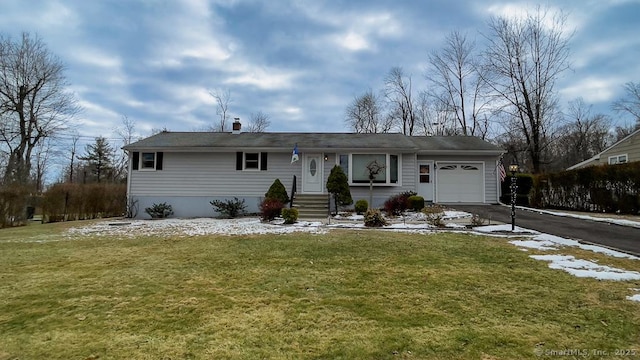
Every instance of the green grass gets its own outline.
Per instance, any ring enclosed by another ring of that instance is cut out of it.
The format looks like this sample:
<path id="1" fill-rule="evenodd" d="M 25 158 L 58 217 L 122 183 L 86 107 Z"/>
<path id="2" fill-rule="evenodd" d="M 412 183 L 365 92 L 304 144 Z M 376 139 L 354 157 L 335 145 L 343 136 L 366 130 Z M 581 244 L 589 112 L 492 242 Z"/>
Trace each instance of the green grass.
<path id="1" fill-rule="evenodd" d="M 537 356 L 534 350 L 590 349 L 615 353 L 616 349 L 634 349 L 640 358 L 640 303 L 625 300 L 640 283 L 603 281 L 576 278 L 531 259 L 504 239 L 460 234 L 419 235 L 376 231 L 334 231 L 324 235 L 301 234 L 222 237 L 146 237 L 128 238 L 100 237 L 68 238 L 63 231 L 74 223 L 34 226 L 0 231 L 0 360 L 13 359 L 464 359 L 526 359 L 559 358 L 551 355 Z M 602 264 L 640 271 L 640 261 L 619 259 L 568 248 L 561 253 L 597 260 Z"/>

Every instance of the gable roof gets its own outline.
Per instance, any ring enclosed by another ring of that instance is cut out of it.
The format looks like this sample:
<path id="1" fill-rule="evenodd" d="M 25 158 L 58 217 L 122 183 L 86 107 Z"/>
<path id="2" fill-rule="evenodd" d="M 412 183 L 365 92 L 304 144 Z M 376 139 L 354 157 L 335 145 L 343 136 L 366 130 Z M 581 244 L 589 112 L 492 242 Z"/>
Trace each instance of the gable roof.
<path id="1" fill-rule="evenodd" d="M 291 151 L 297 143 L 299 151 L 353 150 L 357 149 L 365 151 L 381 150 L 390 151 L 429 153 L 434 152 L 463 152 L 476 151 L 486 154 L 501 154 L 503 150 L 479 138 L 470 136 L 408 136 L 398 133 L 363 134 L 359 133 L 307 133 L 269 132 L 257 133 L 245 132 L 237 134 L 226 132 L 162 132 L 128 145 L 122 148 L 130 151 L 143 150 L 202 151 L 223 151 L 249 149 L 256 150 Z"/>
<path id="2" fill-rule="evenodd" d="M 618 141 L 601 152 L 597 154 L 592 157 L 570 167 L 566 170 L 571 170 L 583 167 L 588 165 L 591 163 L 596 161 L 600 159 L 601 155 L 607 152 L 625 142 L 633 137 L 637 135 L 640 136 L 640 128 L 628 135 L 622 139 Z"/>

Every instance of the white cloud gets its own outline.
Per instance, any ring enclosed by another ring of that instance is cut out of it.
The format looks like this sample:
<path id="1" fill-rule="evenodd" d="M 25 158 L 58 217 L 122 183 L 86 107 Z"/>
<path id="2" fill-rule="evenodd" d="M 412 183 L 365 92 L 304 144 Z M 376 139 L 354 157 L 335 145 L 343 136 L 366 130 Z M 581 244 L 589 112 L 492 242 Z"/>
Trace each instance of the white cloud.
<path id="1" fill-rule="evenodd" d="M 575 82 L 571 85 L 560 90 L 560 93 L 569 99 L 581 97 L 588 103 L 608 102 L 614 98 L 617 90 L 624 81 L 610 77 L 606 78 L 602 78 L 591 76 Z"/>

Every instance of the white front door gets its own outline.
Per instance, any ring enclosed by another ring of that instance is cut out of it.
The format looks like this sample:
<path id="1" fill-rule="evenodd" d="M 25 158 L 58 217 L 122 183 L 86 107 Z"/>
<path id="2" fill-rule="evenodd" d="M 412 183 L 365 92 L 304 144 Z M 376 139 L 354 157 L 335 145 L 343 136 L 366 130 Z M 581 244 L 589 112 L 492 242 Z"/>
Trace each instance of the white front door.
<path id="1" fill-rule="evenodd" d="M 418 161 L 418 185 L 417 189 L 418 195 L 422 196 L 425 201 L 434 201 L 433 190 L 433 162 L 422 162 Z"/>
<path id="2" fill-rule="evenodd" d="M 323 187 L 322 181 L 323 177 L 323 167 L 322 154 L 303 154 L 303 165 L 304 167 L 302 173 L 303 177 L 302 188 L 302 193 L 322 193 Z"/>

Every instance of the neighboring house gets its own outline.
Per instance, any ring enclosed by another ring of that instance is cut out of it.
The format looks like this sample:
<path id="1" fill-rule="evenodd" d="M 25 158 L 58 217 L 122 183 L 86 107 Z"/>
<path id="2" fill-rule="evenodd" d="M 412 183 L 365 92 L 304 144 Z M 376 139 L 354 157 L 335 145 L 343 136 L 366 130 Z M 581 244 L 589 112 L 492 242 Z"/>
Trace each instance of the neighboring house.
<path id="1" fill-rule="evenodd" d="M 499 183 L 496 167 L 503 150 L 477 137 L 457 136 L 440 137 L 410 136 L 399 134 L 316 133 L 260 133 L 240 132 L 240 123 L 235 123 L 233 132 L 163 132 L 123 147 L 129 154 L 128 198 L 138 204 L 138 217 L 145 217 L 143 210 L 155 203 L 165 202 L 172 205 L 176 217 L 207 217 L 216 215 L 209 201 L 238 198 L 244 199 L 248 212 L 258 212 L 259 203 L 275 179 L 280 179 L 290 195 L 295 174 L 297 194 L 326 194 L 326 180 L 333 166 L 340 165 L 347 174 L 353 199 L 369 199 L 369 179 L 365 167 L 374 159 L 385 166 L 384 171 L 375 179 L 373 193 L 373 206 L 379 207 L 391 196 L 407 191 L 415 191 L 427 201 L 444 204 L 455 203 L 498 203 Z M 296 144 L 300 160 L 292 162 L 292 152 Z"/>
<path id="2" fill-rule="evenodd" d="M 571 170 L 591 166 L 608 164 L 612 165 L 638 161 L 640 161 L 640 128 L 621 140 L 617 142 L 600 153 L 591 158 L 569 167 L 567 170 Z"/>

